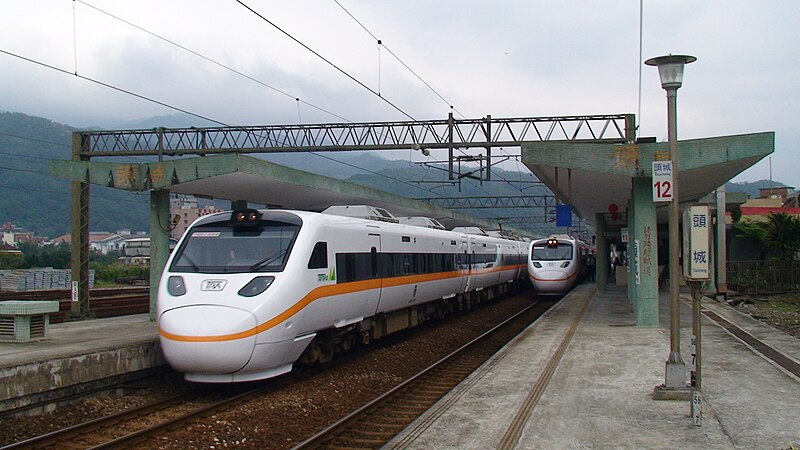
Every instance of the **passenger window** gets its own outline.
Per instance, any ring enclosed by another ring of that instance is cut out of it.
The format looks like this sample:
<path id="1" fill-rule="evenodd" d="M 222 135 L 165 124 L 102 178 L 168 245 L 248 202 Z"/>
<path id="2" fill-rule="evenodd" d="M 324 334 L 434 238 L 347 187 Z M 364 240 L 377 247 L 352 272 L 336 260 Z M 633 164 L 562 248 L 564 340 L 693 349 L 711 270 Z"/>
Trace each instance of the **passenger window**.
<path id="1" fill-rule="evenodd" d="M 312 252 L 308 265 L 308 269 L 320 269 L 328 267 L 327 252 L 327 242 L 317 242 Z"/>

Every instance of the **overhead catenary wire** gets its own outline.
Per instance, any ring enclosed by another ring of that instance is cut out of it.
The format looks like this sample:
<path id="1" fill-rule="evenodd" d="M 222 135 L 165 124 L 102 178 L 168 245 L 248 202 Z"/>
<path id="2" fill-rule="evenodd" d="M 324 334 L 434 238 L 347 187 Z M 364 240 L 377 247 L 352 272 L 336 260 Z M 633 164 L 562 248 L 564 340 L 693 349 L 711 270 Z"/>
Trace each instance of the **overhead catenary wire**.
<path id="1" fill-rule="evenodd" d="M 84 75 L 72 73 L 67 70 L 30 58 L 2 49 L 0 49 L 1 53 L 32 63 L 43 67 L 88 81 L 119 92 L 139 98 L 182 113 L 224 126 L 227 126 L 227 124 L 209 117 L 198 114 L 179 107 L 174 106 L 164 102 L 159 101 L 141 94 L 136 93 Z"/>
<path id="2" fill-rule="evenodd" d="M 149 101 L 168 108 L 224 126 L 228 126 L 226 123 L 201 115 L 192 112 L 128 90 L 104 82 L 87 76 L 70 73 L 69 71 L 29 58 L 7 51 L 0 49 L 0 52 L 53 70 L 72 75 L 82 79 L 144 100 Z M 376 172 L 326 156 L 315 154 L 317 156 L 370 173 L 423 190 L 439 195 L 429 189 L 425 189 L 402 180 Z M 69 145 L 57 143 L 55 144 L 70 147 Z M 82 4 L 92 7 L 86 3 L 81 1 Z M 13 136 L 16 137 L 26 139 L 20 136 Z"/>
<path id="3" fill-rule="evenodd" d="M 301 99 L 297 96 L 280 89 L 214 59 L 198 52 L 167 38 L 102 9 L 97 7 L 82 0 L 74 0 L 84 5 L 112 18 L 128 25 L 154 37 L 170 44 L 196 56 L 209 62 L 232 72 L 247 79 L 296 101 L 302 103 L 319 111 L 348 122 L 352 121 L 340 115 L 321 107 Z"/>
<path id="4" fill-rule="evenodd" d="M 40 139 L 17 135 L 3 132 L 0 132 L 0 135 L 10 137 L 31 141 L 36 142 L 44 143 L 71 148 L 71 145 L 57 142 L 44 140 Z"/>
<path id="5" fill-rule="evenodd" d="M 465 116 L 447 100 L 434 88 L 427 82 L 386 45 L 386 44 L 373 33 L 347 9 L 337 0 L 333 0 L 338 6 L 378 43 L 379 49 L 379 65 L 380 63 L 380 47 L 384 48 L 402 65 L 418 79 L 453 110 L 463 118 L 465 118 Z"/>
<path id="6" fill-rule="evenodd" d="M 46 172 L 39 171 L 27 169 L 23 169 L 5 166 L 0 166 L 0 170 L 8 170 L 17 172 L 28 173 L 50 176 L 50 174 Z"/>
<path id="7" fill-rule="evenodd" d="M 0 185 L 0 189 L 27 192 L 35 192 L 60 195 L 70 195 L 70 192 L 67 188 L 63 191 L 59 191 L 25 187 L 23 188 L 4 185 Z M 120 201 L 142 205 L 147 205 L 150 201 L 146 199 L 141 199 L 113 198 L 113 199 L 103 196 L 98 197 L 105 200 L 117 202 Z M 132 194 L 139 195 L 139 193 L 131 192 Z"/>
<path id="8" fill-rule="evenodd" d="M 287 96 L 294 98 L 297 104 L 298 114 L 298 118 L 302 124 L 300 112 L 300 105 L 301 103 L 351 123 L 351 120 L 326 110 L 320 107 L 305 101 L 286 92 L 269 85 L 259 80 L 197 52 L 124 19 L 94 6 L 82 0 L 74 0 L 112 18 L 128 25 L 199 57 L 216 65 Z M 326 156 L 313 152 L 308 152 L 314 155 L 335 162 L 396 181 L 433 193 L 431 190 L 424 189 L 399 179 L 376 172 Z M 221 122 L 216 122 L 224 126 L 228 125 Z"/>
<path id="9" fill-rule="evenodd" d="M 333 0 L 340 8 L 377 42 L 378 48 L 378 60 L 379 64 L 378 81 L 378 90 L 380 93 L 380 51 L 381 47 L 385 48 L 391 55 L 424 84 L 435 94 L 453 110 L 459 114 L 462 118 L 466 117 L 456 108 L 409 66 L 398 56 L 380 39 L 371 31 L 347 9 L 337 0 Z M 518 188 L 512 185 L 510 181 L 500 175 L 500 179 L 504 181 L 516 189 L 522 191 Z M 503 148 L 499 149 L 510 158 L 514 157 Z M 457 151 L 466 156 L 465 152 L 460 147 Z M 486 170 L 490 170 L 489 166 Z"/>
<path id="10" fill-rule="evenodd" d="M 14 154 L 16 153 L 4 152 L 0 151 L 0 155 L 6 155 L 11 156 L 16 158 L 27 159 L 37 160 L 50 161 L 55 161 L 55 159 L 40 156 L 30 155 Z"/>
<path id="11" fill-rule="evenodd" d="M 195 117 L 210 121 L 223 126 L 229 126 L 226 123 L 197 114 L 133 92 L 110 84 L 81 75 L 75 75 L 63 69 L 26 57 L 1 49 L 0 53 L 6 54 L 50 69 L 86 80 L 120 92 L 176 110 Z M 430 190 L 422 188 L 411 183 L 392 177 L 347 163 L 335 159 L 327 156 L 316 154 L 316 155 L 335 162 L 342 164 L 399 182 L 423 190 L 430 192 Z M 7 169 L 15 170 L 12 167 Z"/>
<path id="12" fill-rule="evenodd" d="M 316 56 L 341 73 L 371 93 L 376 96 L 396 110 L 413 121 L 418 120 L 376 91 L 341 68 L 296 38 L 292 35 L 240 0 L 234 0 L 239 4 L 264 21 Z"/>

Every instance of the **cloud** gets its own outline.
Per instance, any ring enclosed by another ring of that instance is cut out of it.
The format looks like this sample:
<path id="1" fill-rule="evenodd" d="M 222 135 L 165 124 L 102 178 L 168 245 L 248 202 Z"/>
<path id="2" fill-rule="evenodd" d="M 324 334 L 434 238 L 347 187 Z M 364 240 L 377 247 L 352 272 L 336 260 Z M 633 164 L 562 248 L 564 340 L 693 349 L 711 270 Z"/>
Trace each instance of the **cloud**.
<path id="1" fill-rule="evenodd" d="M 382 47 L 334 2 L 250 2 L 253 8 L 354 77 L 417 119 L 446 118 L 450 103 L 469 117 L 499 117 L 621 113 L 639 113 L 639 2 L 624 0 L 562 3 L 524 0 L 491 2 L 414 0 L 397 2 L 339 2 L 386 45 Z M 248 124 L 329 122 L 342 120 L 301 103 L 299 108 L 294 96 L 352 121 L 406 120 L 405 116 L 250 12 L 233 2 L 193 1 L 121 3 L 109 0 L 93 0 L 89 3 L 245 73 L 289 94 L 284 95 L 241 77 L 77 2 L 74 17 L 70 2 L 8 0 L 1 18 L 0 48 L 73 71 L 77 47 L 78 72 L 226 123 Z M 795 80 L 799 65 L 794 44 L 800 39 L 800 2 L 780 0 L 756 4 L 743 0 L 656 0 L 644 2 L 643 58 L 672 53 L 694 54 L 699 61 L 687 67 L 685 84 L 679 92 L 679 137 L 685 138 L 775 130 L 777 150 L 773 158 L 775 177 L 800 186 L 800 163 L 792 156 L 800 92 Z M 0 90 L 0 107 L 78 125 L 103 125 L 155 115 L 174 114 L 172 110 L 1 54 L 0 66 L 8 89 Z M 666 103 L 654 68 L 642 67 L 640 135 L 666 137 Z M 447 100 L 443 101 L 388 53 L 389 48 Z"/>

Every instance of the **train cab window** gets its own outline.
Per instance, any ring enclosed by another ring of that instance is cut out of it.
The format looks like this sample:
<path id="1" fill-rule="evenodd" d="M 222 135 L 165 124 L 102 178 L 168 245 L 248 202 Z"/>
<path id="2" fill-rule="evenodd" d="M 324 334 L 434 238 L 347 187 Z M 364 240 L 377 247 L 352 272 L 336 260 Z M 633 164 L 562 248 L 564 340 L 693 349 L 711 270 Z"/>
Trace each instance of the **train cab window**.
<path id="1" fill-rule="evenodd" d="M 180 248 L 176 249 L 176 254 L 170 267 L 172 272 L 193 273 L 238 273 L 261 272 L 282 272 L 289 257 L 300 226 L 286 222 L 262 220 L 256 227 L 242 229 L 234 227 L 225 222 L 218 222 L 193 227 L 189 231 Z"/>
<path id="2" fill-rule="evenodd" d="M 322 269 L 328 267 L 327 250 L 327 242 L 320 241 L 316 243 L 311 255 L 308 265 L 308 269 Z"/>
<path id="3" fill-rule="evenodd" d="M 548 245 L 545 241 L 533 243 L 531 254 L 531 260 L 536 261 L 555 261 L 568 260 L 572 259 L 573 245 L 569 243 L 559 242 L 555 245 Z"/>

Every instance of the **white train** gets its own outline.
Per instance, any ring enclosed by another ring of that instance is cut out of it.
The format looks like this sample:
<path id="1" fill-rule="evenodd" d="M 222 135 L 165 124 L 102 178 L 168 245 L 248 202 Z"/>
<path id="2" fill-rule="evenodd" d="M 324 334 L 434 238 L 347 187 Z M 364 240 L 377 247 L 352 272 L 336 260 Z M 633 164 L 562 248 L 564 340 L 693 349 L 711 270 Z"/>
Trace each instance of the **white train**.
<path id="1" fill-rule="evenodd" d="M 559 295 L 568 293 L 582 278 L 585 274 L 586 269 L 585 260 L 591 249 L 589 245 L 568 235 L 553 235 L 545 239 L 534 240 L 530 243 L 527 264 L 528 274 L 535 290 L 538 294 L 551 295 Z"/>
<path id="2" fill-rule="evenodd" d="M 244 210 L 205 216 L 192 223 L 167 262 L 158 290 L 158 323 L 162 350 L 169 364 L 189 381 L 216 383 L 250 381 L 276 376 L 288 372 L 298 360 L 309 363 L 326 361 L 353 345 L 362 344 L 509 290 L 525 275 L 525 244 L 518 241 L 397 223 L 386 210 L 368 207 L 374 220 L 321 213 L 277 210 Z M 346 207 L 338 207 L 334 212 L 349 214 Z"/>

